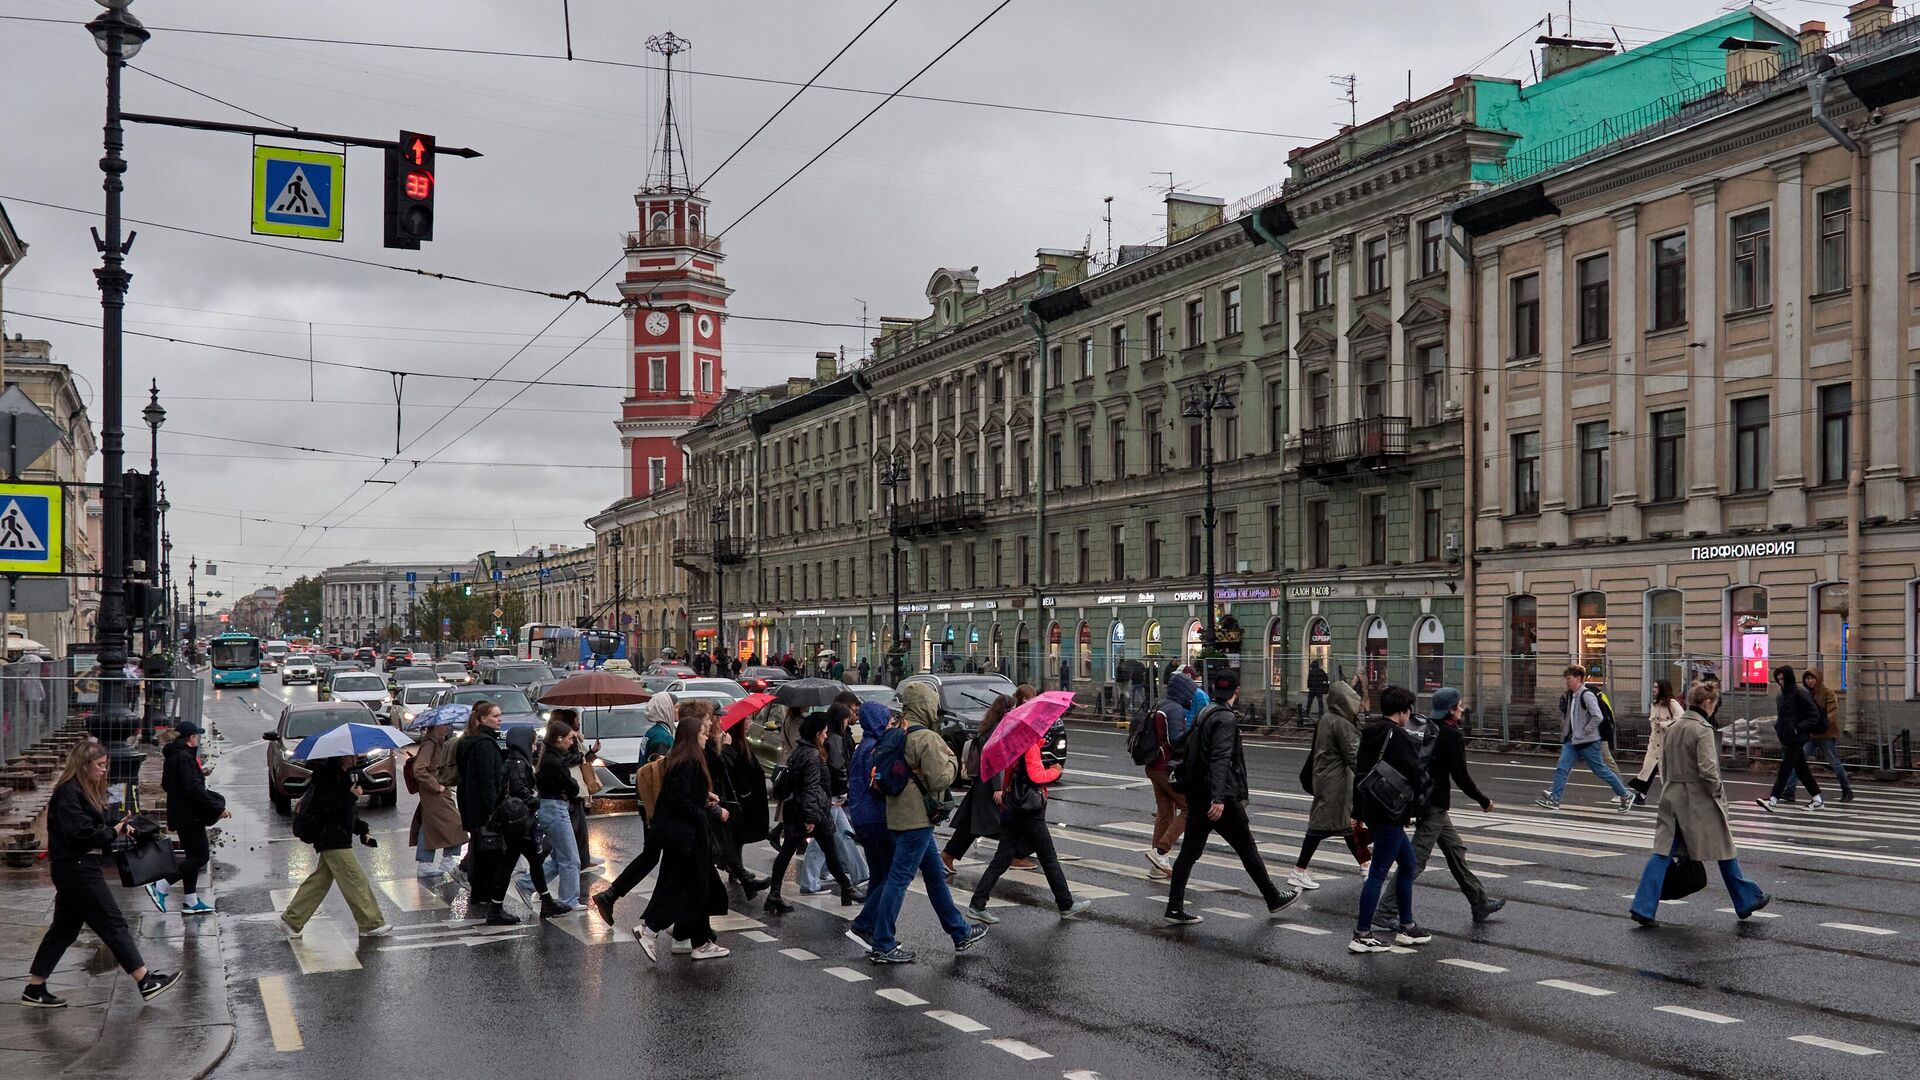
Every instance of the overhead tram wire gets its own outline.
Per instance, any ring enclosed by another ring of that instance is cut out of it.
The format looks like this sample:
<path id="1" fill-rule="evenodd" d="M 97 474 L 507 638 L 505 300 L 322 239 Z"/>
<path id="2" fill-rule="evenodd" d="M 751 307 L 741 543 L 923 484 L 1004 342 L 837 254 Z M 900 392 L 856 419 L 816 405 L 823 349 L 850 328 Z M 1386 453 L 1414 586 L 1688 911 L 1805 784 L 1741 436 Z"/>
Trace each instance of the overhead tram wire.
<path id="1" fill-rule="evenodd" d="M 126 67 L 161 82 L 242 113 L 248 116 L 297 131 L 298 127 L 254 111 L 226 100 L 147 70 L 129 62 Z"/>
<path id="2" fill-rule="evenodd" d="M 488 49 L 413 43 L 249 32 L 148 24 L 150 31 L 269 41 L 514 59 L 548 60 L 636 70 L 661 71 L 662 65 L 527 51 Z M 816 89 L 855 95 L 897 97 L 906 100 L 1013 112 L 1266 138 L 1318 141 L 1321 136 L 1148 118 L 1068 109 L 931 95 L 894 93 L 870 88 L 814 83 Z M 790 87 L 806 85 L 793 80 L 726 72 L 691 70 L 687 73 L 697 77 Z M 18 15 L 0 15 L 0 19 L 79 26 L 80 20 Z"/>

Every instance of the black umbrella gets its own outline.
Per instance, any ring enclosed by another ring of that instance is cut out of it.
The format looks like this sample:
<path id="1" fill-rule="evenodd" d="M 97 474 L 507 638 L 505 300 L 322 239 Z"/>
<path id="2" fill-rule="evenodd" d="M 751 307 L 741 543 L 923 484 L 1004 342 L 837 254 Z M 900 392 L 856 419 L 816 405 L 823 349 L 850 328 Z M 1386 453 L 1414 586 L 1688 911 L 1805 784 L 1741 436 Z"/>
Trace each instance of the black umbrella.
<path id="1" fill-rule="evenodd" d="M 842 683 L 834 680 L 815 678 L 802 678 L 779 684 L 774 691 L 774 702 L 791 710 L 825 709 L 831 705 L 836 697 L 848 688 Z"/>

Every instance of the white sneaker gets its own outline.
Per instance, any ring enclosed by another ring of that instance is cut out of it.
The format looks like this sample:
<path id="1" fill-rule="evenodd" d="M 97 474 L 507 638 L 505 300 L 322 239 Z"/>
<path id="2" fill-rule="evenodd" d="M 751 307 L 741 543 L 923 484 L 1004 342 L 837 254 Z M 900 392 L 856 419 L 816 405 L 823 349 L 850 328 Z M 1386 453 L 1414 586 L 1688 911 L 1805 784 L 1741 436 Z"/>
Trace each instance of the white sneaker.
<path id="1" fill-rule="evenodd" d="M 1778 804 L 1776 799 L 1770 797 L 1753 800 L 1764 811 L 1771 813 L 1775 812 Z"/>
<path id="2" fill-rule="evenodd" d="M 656 964 L 658 960 L 656 940 L 654 934 L 643 926 L 634 927 L 634 933 L 649 960 Z"/>
<path id="3" fill-rule="evenodd" d="M 417 863 L 416 877 L 424 879 L 442 876 L 446 873 L 438 864 L 431 862 Z"/>
<path id="4" fill-rule="evenodd" d="M 702 960 L 722 958 L 730 955 L 730 950 L 713 942 L 709 942 L 692 951 L 691 955 L 694 960 Z"/>
<path id="5" fill-rule="evenodd" d="M 1156 849 L 1150 847 L 1145 853 L 1145 858 L 1153 868 L 1164 874 L 1171 874 L 1172 864 L 1165 856 Z"/>
<path id="6" fill-rule="evenodd" d="M 454 874 L 458 872 L 461 859 L 455 856 L 448 855 L 442 857 L 440 865 L 444 872 L 450 874 Z"/>
<path id="7" fill-rule="evenodd" d="M 1825 799 L 1821 796 L 1815 796 L 1808 805 L 1807 810 L 1812 811 L 1822 809 L 1826 806 Z"/>
<path id="8" fill-rule="evenodd" d="M 1287 884 L 1304 890 L 1317 890 L 1321 884 L 1313 878 L 1308 871 L 1297 869 L 1290 873 L 1286 880 Z"/>

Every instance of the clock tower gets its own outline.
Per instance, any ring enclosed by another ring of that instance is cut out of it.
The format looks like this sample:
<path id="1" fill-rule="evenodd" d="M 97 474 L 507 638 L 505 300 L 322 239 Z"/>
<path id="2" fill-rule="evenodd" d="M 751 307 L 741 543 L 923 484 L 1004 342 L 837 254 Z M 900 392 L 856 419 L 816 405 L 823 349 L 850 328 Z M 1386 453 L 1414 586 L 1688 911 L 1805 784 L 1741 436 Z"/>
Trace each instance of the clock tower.
<path id="1" fill-rule="evenodd" d="M 724 258 L 719 241 L 709 233 L 709 203 L 690 177 L 674 111 L 672 58 L 689 47 L 686 41 L 670 33 L 649 39 L 648 48 L 665 56 L 668 71 L 663 115 L 645 186 L 635 195 L 639 228 L 626 236 L 626 272 L 618 287 L 628 303 L 626 329 L 633 358 L 618 426 L 629 472 L 627 496 L 643 497 L 677 485 L 684 479 L 684 455 L 677 441 L 717 403 L 724 389 L 723 325 L 729 289 L 718 267 Z"/>

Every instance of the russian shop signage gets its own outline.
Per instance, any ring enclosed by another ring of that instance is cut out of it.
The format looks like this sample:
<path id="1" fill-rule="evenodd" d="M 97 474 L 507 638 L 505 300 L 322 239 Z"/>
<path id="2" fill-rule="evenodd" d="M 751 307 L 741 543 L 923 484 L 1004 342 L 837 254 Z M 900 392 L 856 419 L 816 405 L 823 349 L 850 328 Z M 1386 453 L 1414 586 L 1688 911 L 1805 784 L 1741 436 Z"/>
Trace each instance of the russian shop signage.
<path id="1" fill-rule="evenodd" d="M 1332 585 L 1299 585 L 1286 587 L 1286 595 L 1288 599 L 1320 599 L 1332 597 L 1334 590 Z"/>
<path id="2" fill-rule="evenodd" d="M 1691 548 L 1690 558 L 1694 561 L 1783 556 L 1793 556 L 1796 552 L 1796 540 L 1764 541 L 1716 545 L 1696 546 Z"/>

